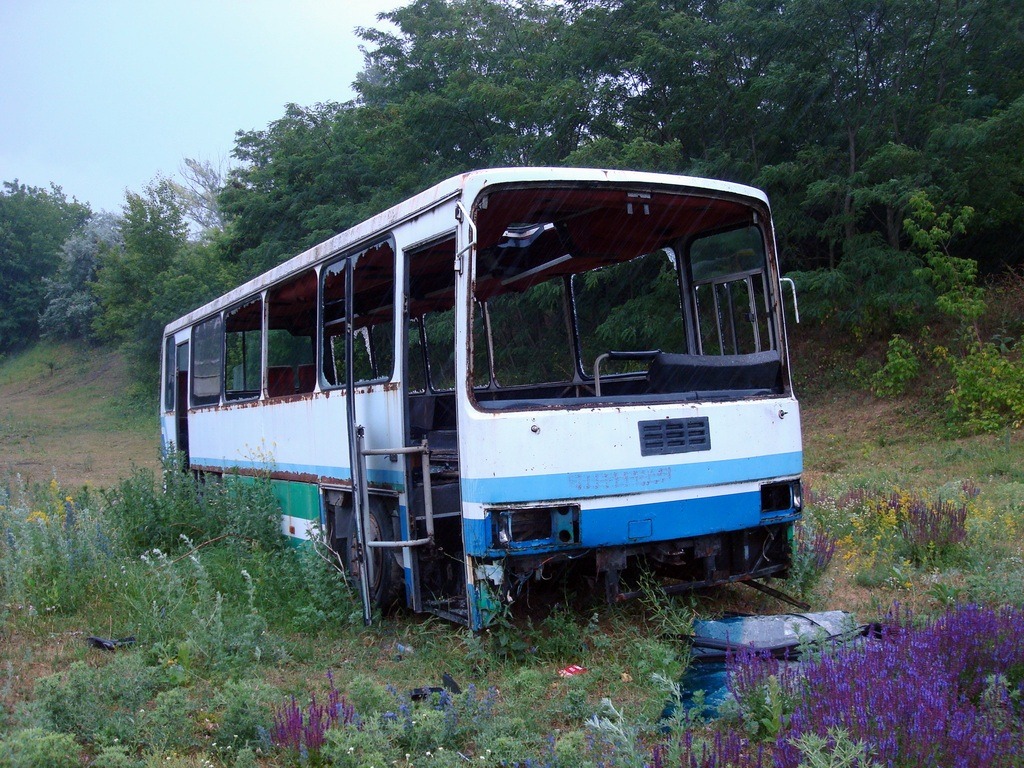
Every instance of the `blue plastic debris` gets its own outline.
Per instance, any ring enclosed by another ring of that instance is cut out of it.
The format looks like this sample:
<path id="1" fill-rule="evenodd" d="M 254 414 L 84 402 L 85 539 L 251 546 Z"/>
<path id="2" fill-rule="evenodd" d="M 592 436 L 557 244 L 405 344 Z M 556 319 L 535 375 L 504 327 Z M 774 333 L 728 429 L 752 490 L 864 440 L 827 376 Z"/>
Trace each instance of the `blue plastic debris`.
<path id="1" fill-rule="evenodd" d="M 694 621 L 694 633 L 691 639 L 691 663 L 678 682 L 678 703 L 688 714 L 709 718 L 718 717 L 721 707 L 729 698 L 726 659 L 729 653 L 746 648 L 795 661 L 805 647 L 817 647 L 830 642 L 863 634 L 866 627 L 856 625 L 852 614 L 842 611 L 749 616 L 731 616 L 715 620 Z M 675 716 L 676 699 L 668 703 L 662 713 L 663 720 Z"/>

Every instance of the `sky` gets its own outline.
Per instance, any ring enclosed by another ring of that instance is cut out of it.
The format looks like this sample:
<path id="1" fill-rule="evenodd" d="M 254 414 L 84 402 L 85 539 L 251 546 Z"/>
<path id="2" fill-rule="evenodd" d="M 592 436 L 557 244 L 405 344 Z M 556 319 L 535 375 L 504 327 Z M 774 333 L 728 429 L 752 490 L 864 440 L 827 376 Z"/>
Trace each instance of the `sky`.
<path id="1" fill-rule="evenodd" d="M 176 177 L 186 157 L 228 167 L 236 131 L 261 129 L 283 115 L 286 103 L 309 104 L 353 99 L 352 84 L 363 63 L 355 27 L 378 27 L 377 13 L 405 5 L 407 0 L 39 0 L 0 0 L 0 180 L 47 188 L 51 182 L 94 210 L 121 211 L 126 189 L 139 192 L 158 175 Z"/>

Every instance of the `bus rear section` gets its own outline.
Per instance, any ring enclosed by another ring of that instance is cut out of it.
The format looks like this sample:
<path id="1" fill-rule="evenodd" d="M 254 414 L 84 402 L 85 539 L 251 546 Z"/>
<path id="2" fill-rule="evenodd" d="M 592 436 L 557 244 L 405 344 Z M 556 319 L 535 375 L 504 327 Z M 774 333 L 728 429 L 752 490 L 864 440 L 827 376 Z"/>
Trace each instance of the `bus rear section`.
<path id="1" fill-rule="evenodd" d="M 469 624 L 480 628 L 533 584 L 571 564 L 615 601 L 637 590 L 634 574 L 651 571 L 674 590 L 787 574 L 792 526 L 800 514 L 802 460 L 799 409 L 791 389 L 773 234 L 766 200 L 751 189 L 697 182 L 579 183 L 551 181 L 547 183 L 483 182 L 472 199 L 470 249 L 457 280 L 455 388 L 446 407 L 454 411 L 457 433 L 435 437 L 457 443 L 457 466 Z"/>

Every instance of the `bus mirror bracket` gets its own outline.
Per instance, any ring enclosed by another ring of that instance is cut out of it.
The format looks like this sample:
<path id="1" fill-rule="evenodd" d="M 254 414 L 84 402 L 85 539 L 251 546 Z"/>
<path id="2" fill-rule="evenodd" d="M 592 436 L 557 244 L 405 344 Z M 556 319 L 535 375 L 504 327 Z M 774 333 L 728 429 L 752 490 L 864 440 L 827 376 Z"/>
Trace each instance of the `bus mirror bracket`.
<path id="1" fill-rule="evenodd" d="M 795 321 L 799 324 L 800 322 L 796 288 L 795 283 L 792 278 L 786 277 L 780 277 L 780 284 L 788 282 L 791 289 L 794 307 Z"/>
<path id="2" fill-rule="evenodd" d="M 472 218 L 461 202 L 456 204 L 456 220 L 460 223 L 466 222 L 468 226 L 470 233 L 469 239 L 465 246 L 458 251 L 454 260 L 454 271 L 459 275 L 463 274 L 464 264 L 463 256 L 475 246 L 477 238 L 477 230 Z"/>

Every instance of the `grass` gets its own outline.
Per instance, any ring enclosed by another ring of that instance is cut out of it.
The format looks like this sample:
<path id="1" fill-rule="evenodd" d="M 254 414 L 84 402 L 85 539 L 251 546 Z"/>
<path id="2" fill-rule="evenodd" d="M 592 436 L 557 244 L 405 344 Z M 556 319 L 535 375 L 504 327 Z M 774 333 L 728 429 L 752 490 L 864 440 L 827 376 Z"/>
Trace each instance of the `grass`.
<path id="1" fill-rule="evenodd" d="M 122 358 L 115 352 L 70 346 L 66 344 L 40 344 L 27 351 L 0 362 L 0 478 L 18 473 L 31 482 L 47 483 L 55 475 L 67 489 L 83 486 L 102 487 L 113 485 L 135 465 L 157 466 L 159 457 L 159 440 L 155 405 L 147 410 L 132 402 L 128 378 Z"/>
<path id="2" fill-rule="evenodd" d="M 12 490 L 0 503 L 6 534 L 27 537 L 18 559 L 0 545 L 0 766 L 83 764 L 118 766 L 464 765 L 480 765 L 627 766 L 680 764 L 681 744 L 664 741 L 659 716 L 669 694 L 659 679 L 677 679 L 687 663 L 687 649 L 678 637 L 694 618 L 728 611 L 781 612 L 785 607 L 740 585 L 667 601 L 651 586 L 646 600 L 609 607 L 567 590 L 550 613 L 500 623 L 477 636 L 437 619 L 398 613 L 364 629 L 336 577 L 273 546 L 252 546 L 266 531 L 205 548 L 191 557 L 167 521 L 191 520 L 206 539 L 218 534 L 202 525 L 237 525 L 215 498 L 196 503 L 179 487 L 171 501 L 147 500 L 146 482 L 117 486 L 138 501 L 130 515 L 112 513 L 111 496 L 64 489 L 116 486 L 132 463 L 156 454 L 155 417 L 131 415 L 123 367 L 114 353 L 84 354 L 65 347 L 40 347 L 0 364 L 0 487 Z M 849 609 L 860 621 L 881 620 L 898 605 L 922 623 L 962 603 L 1020 606 L 1024 600 L 1024 566 L 1018 532 L 1024 524 L 1024 444 L 1020 431 L 950 439 L 936 413 L 912 398 L 885 402 L 853 390 L 814 392 L 802 401 L 806 475 L 816 499 L 807 509 L 807 559 L 833 540 L 836 550 L 803 573 L 802 592 L 816 610 Z M 788 760 L 805 753 L 808 765 L 856 765 L 869 747 L 855 728 L 818 733 L 802 729 L 798 747 L 782 745 Z M 964 543 L 931 550 L 911 524 L 920 510 L 943 509 L 939 500 L 957 498 L 969 489 Z M 694 723 L 684 731 L 699 754 L 716 737 L 752 764 L 749 729 L 742 724 L 752 710 L 717 726 Z M 351 707 L 352 717 L 308 744 L 294 729 L 332 697 L 332 689 Z M 766 733 L 786 735 L 772 719 L 797 714 L 794 703 L 760 695 Z M 110 654 L 87 646 L 87 636 L 138 637 L 135 645 Z M 438 685 L 447 672 L 464 690 L 412 701 L 411 690 Z M 1018 722 L 1020 712 L 1000 699 L 985 714 Z M 164 554 L 138 558 L 148 535 L 159 535 Z M 274 740 L 274 717 L 291 717 L 292 735 Z M 563 679 L 557 672 L 571 663 L 587 668 L 583 674 Z M 14 471 L 28 478 L 21 493 Z"/>

